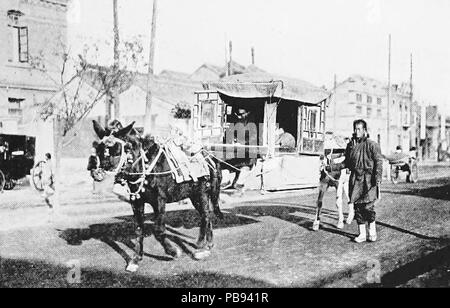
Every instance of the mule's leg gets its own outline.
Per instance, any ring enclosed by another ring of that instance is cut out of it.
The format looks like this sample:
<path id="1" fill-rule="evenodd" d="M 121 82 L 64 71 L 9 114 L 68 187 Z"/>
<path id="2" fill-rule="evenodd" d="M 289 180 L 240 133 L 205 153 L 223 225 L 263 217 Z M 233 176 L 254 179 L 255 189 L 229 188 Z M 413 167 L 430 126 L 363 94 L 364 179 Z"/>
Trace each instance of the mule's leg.
<path id="1" fill-rule="evenodd" d="M 346 197 L 348 201 L 349 209 L 349 211 L 346 222 L 347 224 L 351 224 L 354 218 L 355 213 L 354 210 L 354 204 L 350 202 L 349 191 L 349 177 L 347 176 L 345 180 L 344 187 L 344 192 Z"/>
<path id="2" fill-rule="evenodd" d="M 344 227 L 344 219 L 342 203 L 343 203 L 343 195 L 344 185 L 343 176 L 341 176 L 337 185 L 336 190 L 336 205 L 338 213 L 338 221 L 337 228 L 339 229 L 343 229 Z"/>
<path id="3" fill-rule="evenodd" d="M 220 192 L 221 180 L 221 176 L 216 176 L 211 178 L 210 189 L 210 198 L 213 208 L 214 213 L 219 219 L 223 219 L 224 217 L 223 213 L 221 212 L 220 205 Z"/>
<path id="4" fill-rule="evenodd" d="M 213 246 L 213 239 L 212 218 L 213 212 L 209 196 L 204 191 L 199 198 L 195 199 L 195 203 L 193 202 L 194 205 L 198 211 L 201 219 L 200 223 L 200 227 L 198 240 L 196 245 L 199 250 L 194 253 L 193 256 L 195 259 L 200 260 L 204 259 L 210 256 L 210 250 Z"/>
<path id="5" fill-rule="evenodd" d="M 138 200 L 134 203 L 133 208 L 135 220 L 137 224 L 136 232 L 137 238 L 137 243 L 135 251 L 136 251 L 139 261 L 142 260 L 143 256 L 143 246 L 144 232 L 145 210 L 145 205 L 144 201 L 141 199 L 139 200 Z"/>
<path id="6" fill-rule="evenodd" d="M 323 204 L 323 201 L 324 195 L 328 187 L 328 184 L 321 181 L 320 184 L 319 189 L 319 193 L 317 201 L 317 206 L 315 219 L 313 223 L 313 229 L 314 231 L 318 231 L 319 230 L 320 222 L 320 216 Z"/>
<path id="7" fill-rule="evenodd" d="M 158 196 L 157 201 L 157 209 L 155 212 L 155 228 L 154 226 L 155 237 L 161 244 L 167 254 L 175 258 L 180 257 L 182 253 L 181 249 L 173 245 L 167 237 L 166 234 L 166 228 L 165 224 L 166 214 L 165 210 L 166 204 L 166 200 L 162 197 Z"/>
<path id="8" fill-rule="evenodd" d="M 132 205 L 136 227 L 135 231 L 137 236 L 136 243 L 134 250 L 134 254 L 128 265 L 126 270 L 130 272 L 136 272 L 139 266 L 138 264 L 143 258 L 143 250 L 144 228 L 144 222 L 145 218 L 144 217 L 145 205 L 144 200 L 140 199 L 133 202 Z"/>
<path id="9" fill-rule="evenodd" d="M 199 234 L 196 245 L 198 249 L 202 249 L 206 247 L 207 243 L 206 238 L 206 225 L 203 218 L 204 216 L 204 209 L 202 205 L 202 203 L 199 197 L 191 197 L 191 201 L 194 207 L 198 212 L 200 216 L 200 223 Z"/>

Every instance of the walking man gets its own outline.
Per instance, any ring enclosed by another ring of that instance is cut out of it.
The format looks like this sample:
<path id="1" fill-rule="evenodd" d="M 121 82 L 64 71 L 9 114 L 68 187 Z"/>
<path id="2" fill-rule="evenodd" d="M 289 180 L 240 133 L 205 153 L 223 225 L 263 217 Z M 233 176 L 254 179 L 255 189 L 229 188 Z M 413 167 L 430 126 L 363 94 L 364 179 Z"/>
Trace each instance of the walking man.
<path id="1" fill-rule="evenodd" d="M 351 141 L 347 146 L 344 162 L 327 167 L 331 171 L 346 168 L 350 170 L 349 190 L 350 202 L 354 204 L 355 212 L 355 218 L 358 224 L 359 230 L 359 236 L 354 239 L 357 244 L 368 240 L 373 242 L 377 240 L 376 226 L 375 222 L 376 218 L 375 205 L 375 201 L 379 199 L 380 195 L 380 188 L 382 177 L 383 164 L 380 146 L 375 142 L 369 139 L 368 133 L 367 124 L 364 120 L 356 120 L 353 124 L 354 135 Z M 366 224 L 369 224 L 369 236 L 367 239 Z"/>
<path id="2" fill-rule="evenodd" d="M 50 153 L 46 153 L 45 156 L 45 164 L 43 165 L 42 174 L 42 178 L 44 191 L 42 195 L 46 203 L 52 211 L 52 213 L 54 209 L 56 204 L 55 203 L 53 199 L 54 199 L 55 191 L 55 176 L 53 170 L 52 162 L 51 158 L 52 158 Z"/>

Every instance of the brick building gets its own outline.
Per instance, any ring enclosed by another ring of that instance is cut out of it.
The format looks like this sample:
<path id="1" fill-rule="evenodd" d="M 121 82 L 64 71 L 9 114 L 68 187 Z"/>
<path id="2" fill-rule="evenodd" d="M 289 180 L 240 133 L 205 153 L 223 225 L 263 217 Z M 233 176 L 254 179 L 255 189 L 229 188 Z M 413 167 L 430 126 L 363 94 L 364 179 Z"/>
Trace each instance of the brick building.
<path id="1" fill-rule="evenodd" d="M 363 119 L 367 121 L 371 138 L 379 143 L 384 154 L 390 153 L 395 150 L 396 146 L 400 145 L 404 150 L 408 150 L 417 143 L 416 131 L 417 115 L 417 111 L 416 104 L 411 104 L 411 99 L 409 89 L 409 84 L 404 83 L 400 86 L 396 85 L 391 86 L 390 97 L 391 104 L 389 107 L 389 141 L 387 136 L 388 128 L 388 124 L 387 85 L 375 79 L 369 77 L 358 75 L 352 75 L 342 82 L 337 84 L 335 89 L 332 94 L 326 115 L 327 119 L 327 130 L 339 135 L 348 136 L 352 136 L 352 124 L 355 119 Z"/>
<path id="2" fill-rule="evenodd" d="M 0 48 L 0 133 L 36 135 L 37 143 L 37 155 L 41 155 L 45 151 L 50 151 L 53 147 L 53 137 L 52 122 L 42 122 L 37 111 L 39 107 L 46 99 L 55 95 L 58 89 L 57 77 L 60 69 L 59 62 L 61 58 L 54 54 L 67 41 L 67 24 L 66 17 L 68 0 L 1 0 L 0 5 L 0 39 L 1 43 Z M 40 57 L 46 65 L 46 71 L 34 68 L 33 61 L 35 57 Z"/>

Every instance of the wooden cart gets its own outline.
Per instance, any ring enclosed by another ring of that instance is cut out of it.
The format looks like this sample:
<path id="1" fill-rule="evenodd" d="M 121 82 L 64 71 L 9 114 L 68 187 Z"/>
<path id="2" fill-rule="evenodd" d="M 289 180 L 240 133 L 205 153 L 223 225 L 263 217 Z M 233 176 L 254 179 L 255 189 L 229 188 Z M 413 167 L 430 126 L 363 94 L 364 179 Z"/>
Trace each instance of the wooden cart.
<path id="1" fill-rule="evenodd" d="M 262 188 L 266 190 L 278 190 L 293 189 L 317 186 L 319 177 L 320 157 L 324 150 L 325 124 L 325 111 L 329 93 L 308 83 L 294 79 L 279 77 L 264 73 L 233 75 L 217 82 L 204 83 L 204 91 L 195 92 L 196 98 L 192 113 L 192 137 L 200 141 L 217 157 L 231 164 L 241 166 L 247 164 L 252 165 L 254 178 L 249 178 L 247 183 L 250 188 Z M 285 131 L 294 137 L 295 146 L 285 147 L 276 144 L 276 132 L 279 127 L 283 127 Z M 244 110 L 249 114 L 246 120 L 239 122 L 238 112 Z"/>

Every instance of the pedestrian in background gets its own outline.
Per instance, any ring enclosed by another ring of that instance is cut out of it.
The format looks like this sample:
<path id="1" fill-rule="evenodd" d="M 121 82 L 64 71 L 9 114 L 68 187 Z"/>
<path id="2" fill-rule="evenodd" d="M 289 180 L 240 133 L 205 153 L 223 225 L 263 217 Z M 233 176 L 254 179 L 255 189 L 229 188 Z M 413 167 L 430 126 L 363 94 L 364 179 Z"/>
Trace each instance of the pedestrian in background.
<path id="1" fill-rule="evenodd" d="M 53 167 L 52 162 L 52 157 L 50 153 L 45 153 L 45 162 L 42 168 L 42 178 L 43 186 L 44 190 L 42 195 L 46 203 L 49 207 L 52 213 L 53 213 L 57 204 L 55 197 L 56 190 L 55 189 L 55 176 Z"/>

